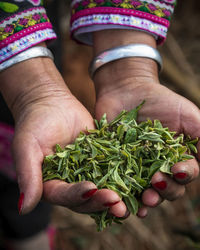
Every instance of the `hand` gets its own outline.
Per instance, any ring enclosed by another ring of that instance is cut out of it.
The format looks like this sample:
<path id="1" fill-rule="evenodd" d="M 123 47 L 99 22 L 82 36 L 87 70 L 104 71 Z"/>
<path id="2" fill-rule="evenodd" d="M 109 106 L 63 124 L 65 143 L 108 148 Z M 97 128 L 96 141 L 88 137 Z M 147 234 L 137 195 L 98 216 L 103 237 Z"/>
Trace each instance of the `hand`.
<path id="1" fill-rule="evenodd" d="M 119 197 L 114 191 L 103 189 L 98 191 L 94 183 L 89 182 L 84 182 L 76 184 L 69 184 L 65 182 L 57 180 L 49 181 L 43 184 L 41 167 L 45 155 L 52 154 L 54 146 L 58 143 L 62 146 L 66 145 L 72 142 L 81 130 L 90 129 L 94 128 L 93 119 L 89 113 L 74 97 L 66 86 L 51 60 L 46 58 L 37 58 L 18 64 L 2 73 L 1 74 L 1 90 L 13 114 L 16 123 L 13 149 L 20 191 L 24 196 L 20 212 L 24 214 L 32 210 L 40 200 L 43 192 L 44 199 L 55 204 L 65 206 L 75 211 L 85 213 L 89 213 L 101 210 L 104 210 L 112 204 L 121 201 Z M 123 203 L 115 213 L 123 217 L 124 208 Z"/>
<path id="2" fill-rule="evenodd" d="M 147 101 L 139 112 L 138 121 L 140 122 L 148 118 L 152 119 L 159 119 L 165 127 L 169 127 L 170 130 L 189 135 L 193 138 L 200 137 L 200 111 L 195 105 L 185 98 L 178 95 L 160 84 L 158 78 L 156 63 L 149 59 L 135 58 L 130 58 L 117 61 L 104 66 L 96 72 L 94 80 L 97 94 L 96 109 L 96 116 L 98 120 L 106 112 L 108 119 L 111 120 L 124 109 L 129 110 L 137 106 L 144 100 Z M 151 180 L 152 188 L 146 190 L 142 196 L 144 207 L 139 210 L 138 216 L 143 217 L 147 215 L 147 207 L 154 207 L 161 203 L 163 199 L 172 200 L 179 198 L 185 193 L 185 185 L 193 180 L 198 176 L 199 170 L 198 163 L 196 158 L 188 161 L 178 163 L 172 167 L 173 178 L 159 172 L 154 175 Z M 200 159 L 200 141 L 197 146 L 198 150 L 197 160 Z M 104 43 L 111 44 L 106 39 L 104 35 Z M 96 39 L 98 39 L 101 34 L 96 34 Z"/>

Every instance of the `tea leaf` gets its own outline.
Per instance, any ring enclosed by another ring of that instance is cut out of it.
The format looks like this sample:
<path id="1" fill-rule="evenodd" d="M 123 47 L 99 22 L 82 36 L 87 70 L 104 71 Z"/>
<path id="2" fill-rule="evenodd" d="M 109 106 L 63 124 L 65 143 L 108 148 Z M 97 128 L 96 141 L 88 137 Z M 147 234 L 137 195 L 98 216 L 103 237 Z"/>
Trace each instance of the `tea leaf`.
<path id="1" fill-rule="evenodd" d="M 142 193 L 147 188 L 151 186 L 151 177 L 158 171 L 171 175 L 171 168 L 176 162 L 185 161 L 195 157 L 185 152 L 197 152 L 196 145 L 198 138 L 192 139 L 188 136 L 184 137 L 184 134 L 177 135 L 177 133 L 169 130 L 168 128 L 162 126 L 162 123 L 158 120 L 151 121 L 150 119 L 137 124 L 137 115 L 143 104 L 142 102 L 138 107 L 130 111 L 123 111 L 110 123 L 107 122 L 105 113 L 99 122 L 95 119 L 96 129 L 91 130 L 87 130 L 87 134 L 81 132 L 72 144 L 68 145 L 63 149 L 57 144 L 55 147 L 55 154 L 46 156 L 43 163 L 43 181 L 58 179 L 71 183 L 85 181 L 92 181 L 99 189 L 107 188 L 116 192 L 125 203 L 129 211 L 133 214 L 137 213 Z M 109 215 L 108 210 L 91 214 L 97 225 L 97 230 L 100 231 L 114 222 L 119 223 L 119 219 Z"/>

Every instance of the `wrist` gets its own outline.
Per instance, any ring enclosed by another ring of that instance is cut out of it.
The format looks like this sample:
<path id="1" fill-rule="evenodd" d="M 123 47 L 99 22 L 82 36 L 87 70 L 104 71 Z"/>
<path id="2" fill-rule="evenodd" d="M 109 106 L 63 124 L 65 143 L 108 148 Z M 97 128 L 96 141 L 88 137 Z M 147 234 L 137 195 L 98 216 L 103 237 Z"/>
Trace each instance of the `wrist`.
<path id="1" fill-rule="evenodd" d="M 101 91 L 108 91 L 114 88 L 119 88 L 124 86 L 128 84 L 145 84 L 149 82 L 158 82 L 158 68 L 157 64 L 154 60 L 146 58 L 138 57 L 132 57 L 128 58 L 125 58 L 110 62 L 104 65 L 97 70 L 94 76 L 94 81 L 97 93 Z M 94 55 L 97 55 L 105 50 L 113 48 L 118 46 L 138 43 L 141 44 L 145 44 L 150 46 L 156 49 L 156 42 L 153 36 L 147 33 L 139 31 L 125 30 L 105 30 L 105 31 L 94 32 Z"/>
<path id="2" fill-rule="evenodd" d="M 94 42 L 93 48 L 94 56 L 98 55 L 100 53 L 105 50 L 113 48 L 118 46 L 132 44 L 137 43 L 146 44 L 154 48 L 156 48 L 156 41 L 154 37 L 150 34 L 142 31 L 131 30 L 121 29 L 112 29 L 110 30 L 103 30 L 95 32 L 94 31 L 93 38 L 93 44 Z"/>
<path id="3" fill-rule="evenodd" d="M 114 61 L 103 66 L 95 73 L 94 78 L 94 83 L 97 95 L 104 93 L 109 92 L 115 89 L 124 88 L 130 85 L 136 87 L 140 85 L 147 84 L 154 84 L 159 83 L 157 63 L 150 59 L 144 58 L 127 58 Z"/>
<path id="4" fill-rule="evenodd" d="M 16 121 L 21 113 L 31 105 L 46 101 L 50 98 L 65 94 L 70 93 L 55 66 L 53 62 L 50 58 L 44 58 L 38 57 L 17 64 L 10 68 L 4 71 L 0 75 L 0 83 L 1 81 L 0 90 L 5 100 L 13 115 Z"/>

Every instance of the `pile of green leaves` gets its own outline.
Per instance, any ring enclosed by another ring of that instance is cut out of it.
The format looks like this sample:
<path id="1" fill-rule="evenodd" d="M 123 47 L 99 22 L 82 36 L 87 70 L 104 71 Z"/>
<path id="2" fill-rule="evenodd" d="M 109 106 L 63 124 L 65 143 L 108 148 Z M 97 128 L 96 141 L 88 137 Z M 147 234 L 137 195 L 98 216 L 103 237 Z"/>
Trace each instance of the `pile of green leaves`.
<path id="1" fill-rule="evenodd" d="M 143 103 L 129 112 L 123 111 L 112 121 L 108 124 L 105 113 L 99 122 L 95 120 L 96 129 L 92 130 L 88 130 L 88 134 L 81 132 L 72 145 L 68 145 L 63 149 L 58 145 L 56 145 L 56 151 L 54 155 L 50 155 L 45 157 L 43 165 L 43 180 L 59 179 L 71 183 L 78 182 L 86 180 L 95 183 L 98 189 L 107 188 L 117 192 L 126 205 L 132 215 L 137 213 L 142 192 L 147 188 L 151 186 L 151 177 L 156 171 L 160 171 L 164 173 L 171 174 L 171 168 L 175 163 L 193 158 L 193 156 L 185 153 L 197 152 L 195 145 L 198 139 L 192 140 L 181 135 L 177 136 L 175 132 L 171 132 L 168 128 L 164 128 L 158 119 L 153 121 L 149 120 L 137 124 L 137 114 Z M 98 231 L 102 230 L 113 222 L 119 222 L 119 218 L 109 215 L 107 210 L 102 212 L 92 214 L 91 216 L 96 222 Z"/>

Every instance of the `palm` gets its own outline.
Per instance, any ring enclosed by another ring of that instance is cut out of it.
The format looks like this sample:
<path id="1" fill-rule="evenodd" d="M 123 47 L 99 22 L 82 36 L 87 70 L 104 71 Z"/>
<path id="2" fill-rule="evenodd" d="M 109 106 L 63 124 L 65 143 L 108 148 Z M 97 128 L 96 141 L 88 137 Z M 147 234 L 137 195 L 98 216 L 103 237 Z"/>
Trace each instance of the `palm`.
<path id="1" fill-rule="evenodd" d="M 69 184 L 65 182 L 57 180 L 48 181 L 43 184 L 41 167 L 45 155 L 53 153 L 53 147 L 58 143 L 62 146 L 66 145 L 72 142 L 80 132 L 87 128 L 92 129 L 94 125 L 93 123 L 93 119 L 87 110 L 74 98 L 65 100 L 65 97 L 55 101 L 51 99 L 48 103 L 52 104 L 49 105 L 43 101 L 41 105 L 36 104 L 26 111 L 26 113 L 20 116 L 21 118 L 17 124 L 14 142 L 14 151 L 17 164 L 17 170 L 19 177 L 20 190 L 26 192 L 25 196 L 26 208 L 25 212 L 30 211 L 37 203 L 40 199 L 43 191 L 44 198 L 48 201 L 55 204 L 65 206 L 77 212 L 90 213 L 96 211 L 104 210 L 105 208 L 104 204 L 109 204 L 118 202 L 120 199 L 118 195 L 113 191 L 104 189 L 97 191 L 95 184 L 91 182 L 86 181 L 75 184 Z M 126 211 L 124 205 L 119 202 L 118 209 L 113 212 L 122 217 Z M 85 197 L 82 195 L 92 190 L 96 191 L 95 195 L 91 198 L 88 196 Z"/>
<path id="2" fill-rule="evenodd" d="M 170 127 L 170 129 L 179 133 L 187 133 L 194 137 L 198 136 L 198 129 L 200 122 L 200 113 L 197 107 L 185 98 L 178 95 L 161 85 L 157 84 L 150 84 L 139 88 L 134 88 L 130 87 L 123 89 L 117 89 L 103 95 L 99 97 L 96 106 L 96 116 L 99 118 L 102 114 L 106 112 L 109 119 L 113 119 L 120 111 L 124 109 L 129 110 L 133 108 L 145 100 L 146 102 L 139 113 L 138 121 L 144 120 L 148 118 L 153 119 L 160 119 L 164 126 Z"/>
<path id="3" fill-rule="evenodd" d="M 58 143 L 63 146 L 72 142 L 81 130 L 93 127 L 93 120 L 89 113 L 75 98 L 68 99 L 62 98 L 57 99 L 55 98 L 49 98 L 47 101 L 42 100 L 42 104 L 38 103 L 29 105 L 21 116 L 16 125 L 16 129 L 13 146 L 14 148 L 14 153 L 20 188 L 26 195 L 26 203 L 30 210 L 35 206 L 40 199 L 43 190 L 41 166 L 45 155 L 54 153 L 53 152 L 54 145 Z M 46 198 L 50 200 L 55 198 L 51 194 Z M 49 188 L 51 188 L 50 184 Z"/>
<path id="4" fill-rule="evenodd" d="M 129 110 L 137 106 L 144 100 L 146 101 L 139 113 L 138 120 L 139 122 L 147 119 L 147 118 L 160 120 L 164 126 L 169 127 L 169 129 L 178 133 L 183 133 L 192 137 L 199 137 L 200 133 L 199 129 L 200 125 L 200 113 L 198 108 L 194 104 L 161 85 L 157 84 L 152 84 L 148 83 L 138 87 L 131 86 L 127 86 L 102 93 L 97 95 L 96 112 L 96 116 L 99 120 L 103 113 L 107 113 L 108 120 L 111 120 L 123 109 Z M 182 172 L 187 174 L 186 180 L 177 180 L 178 182 L 176 182 L 171 178 L 158 172 L 152 178 L 151 183 L 158 183 L 164 180 L 169 187 L 164 190 L 147 189 L 143 194 L 142 199 L 144 205 L 152 207 L 158 205 L 163 198 L 171 200 L 175 199 L 183 195 L 184 191 L 184 186 L 178 184 L 184 184 L 189 182 L 198 176 L 198 165 L 197 160 L 193 159 L 184 163 L 174 165 L 171 172 L 175 173 Z M 139 216 L 143 217 L 148 212 L 144 206 L 139 212 Z M 199 142 L 198 145 L 198 149 L 200 145 Z"/>
<path id="5" fill-rule="evenodd" d="M 75 139 L 79 132 L 93 127 L 93 120 L 91 116 L 83 106 L 76 100 L 72 99 L 73 100 L 59 100 L 55 105 L 51 105 L 53 100 L 49 100 L 50 105 L 33 105 L 30 110 L 26 111 L 27 115 L 18 123 L 16 128 L 17 136 L 22 130 L 24 134 L 30 138 L 30 145 L 34 141 L 40 148 L 40 152 L 44 156 L 53 152 L 53 148 L 57 143 L 62 146 L 66 145 L 70 143 Z"/>

